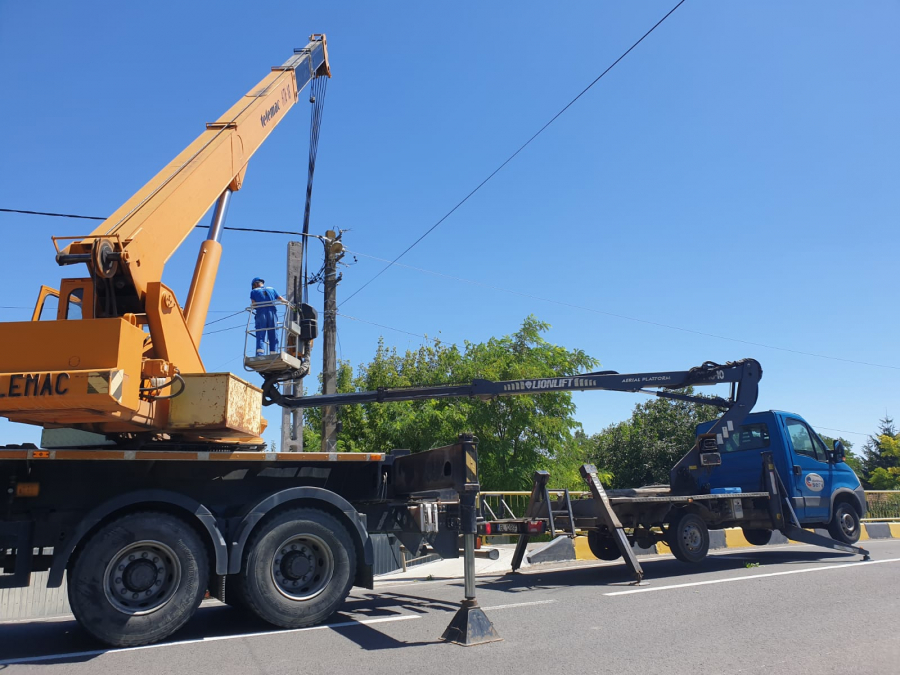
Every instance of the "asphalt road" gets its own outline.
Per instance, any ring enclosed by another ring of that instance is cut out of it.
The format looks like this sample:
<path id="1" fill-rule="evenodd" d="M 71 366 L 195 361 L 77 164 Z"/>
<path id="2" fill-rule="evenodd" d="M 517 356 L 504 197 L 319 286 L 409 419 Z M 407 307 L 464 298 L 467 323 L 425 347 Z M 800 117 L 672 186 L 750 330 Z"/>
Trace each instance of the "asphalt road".
<path id="1" fill-rule="evenodd" d="M 103 650 L 70 619 L 0 624 L 0 672 L 7 673 L 53 673 L 101 675 L 156 674 L 223 675 L 227 673 L 328 673 L 355 674 L 544 672 L 619 673 L 873 673 L 896 674 L 900 668 L 900 540 L 867 541 L 873 561 L 802 546 L 715 551 L 701 566 L 688 566 L 664 555 L 641 559 L 649 584 L 634 588 L 623 564 L 577 563 L 554 567 L 535 567 L 516 575 L 479 577 L 478 598 L 503 641 L 467 648 L 438 641 L 462 598 L 462 581 L 381 582 L 377 591 L 356 591 L 327 627 L 276 632 L 219 603 L 205 602 L 188 626 L 167 643 L 127 650 Z"/>

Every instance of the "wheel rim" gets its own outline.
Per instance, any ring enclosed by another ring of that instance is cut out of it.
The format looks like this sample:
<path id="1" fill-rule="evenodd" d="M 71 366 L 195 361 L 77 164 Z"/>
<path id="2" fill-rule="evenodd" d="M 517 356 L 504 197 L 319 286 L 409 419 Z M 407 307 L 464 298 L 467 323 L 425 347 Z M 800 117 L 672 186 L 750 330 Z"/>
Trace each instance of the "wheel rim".
<path id="1" fill-rule="evenodd" d="M 272 560 L 271 571 L 272 580 L 280 593 L 289 599 L 299 601 L 311 599 L 320 594 L 329 584 L 334 573 L 334 558 L 331 548 L 319 537 L 307 534 L 293 536 L 287 539 L 277 548 Z"/>
<path id="2" fill-rule="evenodd" d="M 107 599 L 114 608 L 127 615 L 144 615 L 157 611 L 171 600 L 180 583 L 182 574 L 180 561 L 171 547 L 158 541 L 143 540 L 128 545 L 115 554 L 106 569 L 104 587 Z"/>
<path id="3" fill-rule="evenodd" d="M 682 528 L 681 537 L 684 544 L 685 548 L 692 552 L 699 550 L 702 545 L 702 534 L 699 527 L 693 524 L 689 524 Z"/>
<path id="4" fill-rule="evenodd" d="M 856 526 L 855 520 L 851 514 L 844 509 L 840 515 L 840 525 L 844 533 L 848 535 L 851 535 L 855 532 Z"/>

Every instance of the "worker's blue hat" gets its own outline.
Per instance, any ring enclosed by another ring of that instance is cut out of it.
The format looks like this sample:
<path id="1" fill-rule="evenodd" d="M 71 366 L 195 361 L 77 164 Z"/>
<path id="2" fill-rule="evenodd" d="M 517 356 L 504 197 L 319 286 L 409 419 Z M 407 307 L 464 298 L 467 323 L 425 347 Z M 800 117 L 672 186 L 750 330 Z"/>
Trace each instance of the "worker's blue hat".
<path id="1" fill-rule="evenodd" d="M 264 279 L 257 277 L 253 279 L 251 283 L 252 286 L 256 284 L 257 282 L 261 282 L 264 283 Z"/>

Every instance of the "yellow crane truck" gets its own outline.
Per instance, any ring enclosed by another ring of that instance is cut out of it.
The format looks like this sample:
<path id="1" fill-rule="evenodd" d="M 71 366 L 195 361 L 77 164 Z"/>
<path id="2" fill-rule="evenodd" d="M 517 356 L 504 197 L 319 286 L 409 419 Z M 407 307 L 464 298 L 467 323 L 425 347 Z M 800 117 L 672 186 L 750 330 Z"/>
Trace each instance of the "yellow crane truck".
<path id="1" fill-rule="evenodd" d="M 309 43 L 272 71 L 87 237 L 53 237 L 58 264 L 87 270 L 81 276 L 63 279 L 57 289 L 42 286 L 31 321 L 0 323 L 0 417 L 43 427 L 41 446 L 0 446 L 0 475 L 5 497 L 0 516 L 0 588 L 29 586 L 33 571 L 49 571 L 48 586 L 59 587 L 67 573 L 69 602 L 78 622 L 95 637 L 113 646 L 147 644 L 167 637 L 188 621 L 207 592 L 280 627 L 298 627 L 323 621 L 339 607 L 354 584 L 371 588 L 373 555 L 369 532 L 393 532 L 414 552 L 426 541 L 448 557 L 459 556 L 460 500 L 473 505 L 478 486 L 475 447 L 470 436 L 449 447 L 415 455 L 368 453 L 288 453 L 264 451 L 261 389 L 229 373 L 207 373 L 199 349 L 222 248 L 219 240 L 231 195 L 241 188 L 249 159 L 289 111 L 312 79 L 331 76 L 325 35 L 313 35 Z M 213 214 L 207 238 L 201 243 L 188 295 L 182 303 L 162 280 L 165 264 L 211 207 Z M 293 365 L 307 364 L 315 323 L 306 321 L 303 338 L 286 345 Z M 474 533 L 474 507 L 469 528 Z"/>

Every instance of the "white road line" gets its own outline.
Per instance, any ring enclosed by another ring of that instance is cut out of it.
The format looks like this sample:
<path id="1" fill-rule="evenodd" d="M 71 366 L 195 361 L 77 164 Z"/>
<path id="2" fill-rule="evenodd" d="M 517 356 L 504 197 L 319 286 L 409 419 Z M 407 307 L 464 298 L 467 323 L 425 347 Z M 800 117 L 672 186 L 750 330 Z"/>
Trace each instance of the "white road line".
<path id="1" fill-rule="evenodd" d="M 162 643 L 117 649 L 105 649 L 37 656 L 33 657 L 22 657 L 4 660 L 0 660 L 0 666 L 27 663 L 111 654 L 203 643 L 246 638 L 276 635 L 285 635 L 299 632 L 339 628 L 406 620 L 419 619 L 421 615 L 402 615 L 394 617 L 388 617 L 330 624 L 294 629 L 288 629 L 233 635 L 218 636 L 166 643 Z"/>
<path id="2" fill-rule="evenodd" d="M 537 605 L 542 605 L 554 603 L 557 601 L 552 599 L 550 600 L 534 601 L 508 604 L 486 607 L 482 607 L 483 610 L 488 611 L 493 611 L 505 609 Z"/>
<path id="3" fill-rule="evenodd" d="M 900 562 L 900 558 L 892 558 L 894 559 L 875 560 L 838 564 L 819 567 L 770 573 L 710 580 L 655 587 L 638 588 L 624 591 L 620 591 L 603 594 L 607 596 L 616 596 L 682 588 L 750 580 L 763 578 L 839 569 L 845 569 L 857 566 L 864 566 L 895 562 Z"/>

